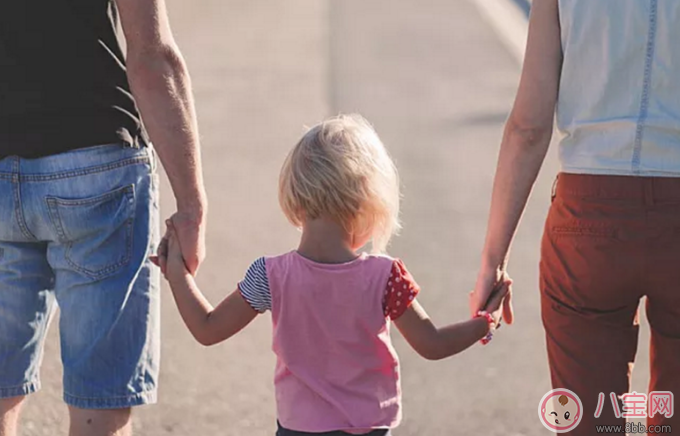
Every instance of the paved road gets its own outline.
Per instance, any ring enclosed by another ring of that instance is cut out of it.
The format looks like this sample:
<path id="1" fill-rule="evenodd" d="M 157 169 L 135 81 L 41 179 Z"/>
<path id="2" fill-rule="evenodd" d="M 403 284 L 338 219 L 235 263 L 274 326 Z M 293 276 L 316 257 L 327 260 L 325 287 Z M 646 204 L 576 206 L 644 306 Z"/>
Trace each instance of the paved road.
<path id="1" fill-rule="evenodd" d="M 446 322 L 467 317 L 467 292 L 473 285 L 482 242 L 495 161 L 504 119 L 510 109 L 520 69 L 468 0 L 371 0 L 202 0 L 198 2 L 168 0 L 174 29 L 192 72 L 202 132 L 206 175 L 211 203 L 208 238 L 209 256 L 198 281 L 214 303 L 231 291 L 249 263 L 262 254 L 275 254 L 293 247 L 298 237 L 279 212 L 276 199 L 278 169 L 285 154 L 307 126 L 334 112 L 361 112 L 373 122 L 398 163 L 404 185 L 403 232 L 392 244 L 391 253 L 404 259 L 423 288 L 421 300 L 436 321 Z M 395 333 L 395 342 L 402 359 L 405 419 L 396 436 L 473 434 L 538 436 L 546 433 L 536 418 L 536 405 L 549 386 L 538 307 L 537 269 L 540 234 L 556 166 L 552 155 L 539 181 L 516 242 L 511 270 L 516 283 L 517 326 L 504 329 L 489 348 L 476 347 L 460 356 L 436 364 L 422 360 Z M 265 315 L 232 341 L 207 350 L 194 343 L 184 328 L 167 291 L 164 296 L 162 389 L 160 405 L 137 410 L 136 434 L 148 436 L 183 435 L 261 436 L 273 434 L 275 415 L 271 380 L 274 360 L 270 348 L 270 318 Z M 65 408 L 60 402 L 60 373 L 55 328 L 46 349 L 43 392 L 32 397 L 26 409 L 24 436 L 65 435 Z M 166 188 L 163 196 L 165 213 L 172 210 L 172 200 Z M 638 391 L 644 387 L 644 374 L 636 380 Z M 644 353 L 640 370 L 647 371 Z"/>

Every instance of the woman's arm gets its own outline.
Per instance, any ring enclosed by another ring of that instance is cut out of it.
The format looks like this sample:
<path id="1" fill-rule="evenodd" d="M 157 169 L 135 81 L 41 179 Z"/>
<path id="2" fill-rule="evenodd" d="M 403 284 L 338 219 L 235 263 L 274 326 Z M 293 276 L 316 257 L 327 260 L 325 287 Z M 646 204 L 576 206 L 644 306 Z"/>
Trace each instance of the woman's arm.
<path id="1" fill-rule="evenodd" d="M 557 100 L 562 63 L 562 54 L 558 4 L 558 0 L 533 0 L 530 20 L 527 47 L 521 80 L 514 105 L 506 125 L 500 151 L 494 183 L 488 226 L 480 270 L 474 292 L 470 301 L 472 314 L 484 306 L 492 290 L 504 275 L 511 243 L 527 201 L 548 149 L 552 134 L 555 108 Z M 505 302 L 504 319 L 511 324 L 513 316 L 509 297 Z"/>

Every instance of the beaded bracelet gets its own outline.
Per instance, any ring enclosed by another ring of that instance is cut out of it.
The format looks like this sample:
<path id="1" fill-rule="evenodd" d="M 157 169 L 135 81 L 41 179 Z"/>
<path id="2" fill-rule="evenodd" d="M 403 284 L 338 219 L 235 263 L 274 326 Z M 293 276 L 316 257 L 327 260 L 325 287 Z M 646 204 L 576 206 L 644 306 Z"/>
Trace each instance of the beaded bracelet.
<path id="1" fill-rule="evenodd" d="M 488 344 L 492 340 L 494 332 L 496 329 L 496 322 L 491 314 L 485 311 L 480 311 L 477 313 L 477 317 L 485 317 L 489 325 L 489 332 L 479 341 L 484 345 Z"/>

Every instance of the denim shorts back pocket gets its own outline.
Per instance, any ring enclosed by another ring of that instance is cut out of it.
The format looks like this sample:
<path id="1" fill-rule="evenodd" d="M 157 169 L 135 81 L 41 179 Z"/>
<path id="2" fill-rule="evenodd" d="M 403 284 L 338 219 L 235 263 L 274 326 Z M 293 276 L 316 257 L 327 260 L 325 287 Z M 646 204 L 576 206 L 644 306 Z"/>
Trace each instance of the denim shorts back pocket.
<path id="1" fill-rule="evenodd" d="M 50 219 L 55 229 L 59 241 L 64 247 L 64 255 L 70 267 L 94 279 L 100 279 L 114 274 L 129 263 L 132 257 L 135 210 L 135 187 L 131 184 L 94 197 L 79 199 L 68 199 L 49 196 L 45 199 L 48 208 Z"/>

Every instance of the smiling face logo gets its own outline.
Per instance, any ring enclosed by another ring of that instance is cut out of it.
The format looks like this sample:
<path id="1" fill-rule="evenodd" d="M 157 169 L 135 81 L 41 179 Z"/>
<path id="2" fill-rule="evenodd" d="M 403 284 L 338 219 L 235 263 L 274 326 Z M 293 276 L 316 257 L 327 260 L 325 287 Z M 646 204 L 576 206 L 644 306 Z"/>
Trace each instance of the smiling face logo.
<path id="1" fill-rule="evenodd" d="M 580 398 L 573 392 L 566 389 L 554 389 L 545 394 L 539 403 L 538 414 L 541 421 L 546 428 L 556 433 L 565 433 L 577 427 L 582 418 L 583 407 Z"/>

